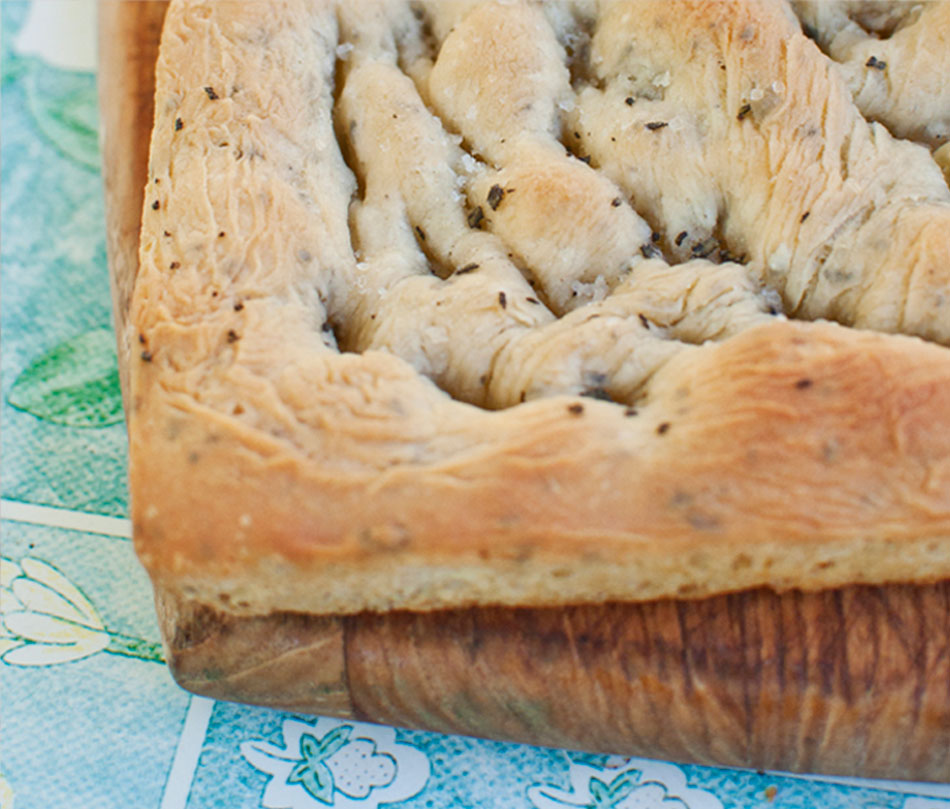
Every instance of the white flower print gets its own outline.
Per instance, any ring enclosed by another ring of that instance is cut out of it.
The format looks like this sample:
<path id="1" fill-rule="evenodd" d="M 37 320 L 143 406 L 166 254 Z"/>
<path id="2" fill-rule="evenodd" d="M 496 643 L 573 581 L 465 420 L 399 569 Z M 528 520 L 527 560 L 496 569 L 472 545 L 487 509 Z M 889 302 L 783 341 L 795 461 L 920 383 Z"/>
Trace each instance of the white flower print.
<path id="1" fill-rule="evenodd" d="M 26 557 L 17 562 L 7 558 L 0 558 L 0 661 L 9 665 L 28 666 L 42 666 L 66 663 L 88 657 L 102 651 L 161 663 L 162 655 L 159 644 L 108 630 L 93 606 L 83 593 L 56 568 L 41 559 Z"/>
<path id="2" fill-rule="evenodd" d="M 92 655 L 109 645 L 109 636 L 94 608 L 81 592 L 55 568 L 39 559 L 23 558 L 19 565 L 8 559 L 0 559 L 0 612 L 2 616 L 2 628 L 0 636 L 0 659 L 12 665 L 44 665 L 67 662 Z"/>

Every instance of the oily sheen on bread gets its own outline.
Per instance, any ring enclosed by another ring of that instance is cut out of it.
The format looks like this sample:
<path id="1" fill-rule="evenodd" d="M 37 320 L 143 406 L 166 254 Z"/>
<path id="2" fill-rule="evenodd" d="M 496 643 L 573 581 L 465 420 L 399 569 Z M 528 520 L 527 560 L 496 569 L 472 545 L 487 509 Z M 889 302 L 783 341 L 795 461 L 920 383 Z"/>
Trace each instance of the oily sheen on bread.
<path id="1" fill-rule="evenodd" d="M 129 416 L 134 533 L 137 550 L 159 589 L 239 615 L 289 611 L 329 614 L 484 605 L 535 606 L 700 596 L 755 587 L 816 589 L 846 584 L 938 581 L 950 575 L 950 191 L 936 159 L 948 137 L 946 103 L 935 101 L 915 127 L 900 129 L 887 114 L 872 123 L 823 26 L 807 37 L 793 5 L 779 0 L 636 2 L 180 1 L 168 10 L 156 76 L 155 122 L 132 307 Z"/>

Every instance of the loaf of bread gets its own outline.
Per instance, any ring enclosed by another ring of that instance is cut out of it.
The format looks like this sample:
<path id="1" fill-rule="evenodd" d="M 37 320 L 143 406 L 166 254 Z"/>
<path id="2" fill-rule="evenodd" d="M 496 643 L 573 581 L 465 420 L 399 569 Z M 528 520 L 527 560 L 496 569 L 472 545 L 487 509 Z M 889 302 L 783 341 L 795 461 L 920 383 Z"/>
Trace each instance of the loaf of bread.
<path id="1" fill-rule="evenodd" d="M 948 136 L 946 2 L 888 24 L 895 32 L 861 82 L 854 77 L 866 45 L 842 36 L 864 20 L 851 4 L 792 4 L 782 0 L 546 2 L 355 0 L 172 0 L 162 38 L 139 258 L 127 335 L 132 507 L 136 548 L 158 588 L 239 617 L 289 611 L 325 615 L 488 605 L 538 606 L 697 597 L 758 587 L 780 590 L 944 580 L 950 572 L 950 190 L 939 165 Z M 903 65 L 909 36 L 937 38 L 935 63 Z M 927 103 L 908 107 L 904 84 L 920 80 Z"/>

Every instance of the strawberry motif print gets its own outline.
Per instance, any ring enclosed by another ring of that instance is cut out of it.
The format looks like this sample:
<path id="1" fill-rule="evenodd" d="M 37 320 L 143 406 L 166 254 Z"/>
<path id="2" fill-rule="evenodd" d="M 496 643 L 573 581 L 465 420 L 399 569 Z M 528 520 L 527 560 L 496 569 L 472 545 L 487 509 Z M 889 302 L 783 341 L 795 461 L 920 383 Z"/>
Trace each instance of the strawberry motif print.
<path id="1" fill-rule="evenodd" d="M 262 806 L 268 809 L 318 809 L 322 807 L 334 807 L 338 809 L 375 809 L 379 805 L 406 800 L 420 792 L 429 780 L 430 766 L 427 756 L 415 747 L 397 742 L 395 729 L 320 717 L 314 725 L 287 719 L 283 724 L 283 748 L 262 740 L 247 741 L 241 745 L 241 753 L 252 766 L 272 776 L 262 797 Z"/>
<path id="2" fill-rule="evenodd" d="M 375 742 L 365 739 L 358 739 L 347 744 L 335 753 L 327 762 L 328 768 L 332 774 L 336 788 L 345 795 L 355 798 L 366 798 L 374 788 L 387 786 L 394 781 L 397 773 L 397 765 L 395 759 L 389 754 L 377 754 Z"/>

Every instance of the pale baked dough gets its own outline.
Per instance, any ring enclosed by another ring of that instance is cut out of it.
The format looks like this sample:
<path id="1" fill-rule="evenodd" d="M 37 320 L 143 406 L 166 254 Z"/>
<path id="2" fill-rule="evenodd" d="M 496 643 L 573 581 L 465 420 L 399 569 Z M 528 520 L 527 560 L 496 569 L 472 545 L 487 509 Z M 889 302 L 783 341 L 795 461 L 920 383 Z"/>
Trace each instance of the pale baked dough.
<path id="1" fill-rule="evenodd" d="M 141 350 L 130 372 L 131 483 L 136 547 L 158 586 L 244 615 L 282 610 L 328 613 L 488 604 L 536 605 L 702 595 L 759 586 L 816 588 L 858 582 L 927 581 L 950 577 L 950 191 L 931 152 L 863 119 L 839 67 L 804 35 L 790 5 L 778 0 L 586 2 L 180 1 L 169 7 L 157 72 L 155 123 L 131 321 Z"/>
<path id="2" fill-rule="evenodd" d="M 832 58 L 841 63 L 847 82 L 862 113 L 869 118 L 885 124 L 894 135 L 927 143 L 935 148 L 950 141 L 950 34 L 950 2 L 942 0 L 796 0 L 793 4 L 806 30 Z"/>

